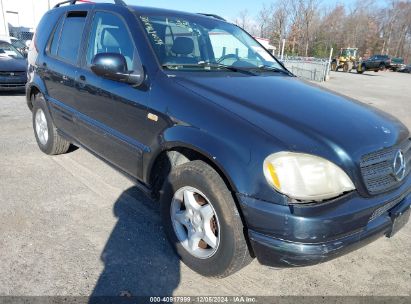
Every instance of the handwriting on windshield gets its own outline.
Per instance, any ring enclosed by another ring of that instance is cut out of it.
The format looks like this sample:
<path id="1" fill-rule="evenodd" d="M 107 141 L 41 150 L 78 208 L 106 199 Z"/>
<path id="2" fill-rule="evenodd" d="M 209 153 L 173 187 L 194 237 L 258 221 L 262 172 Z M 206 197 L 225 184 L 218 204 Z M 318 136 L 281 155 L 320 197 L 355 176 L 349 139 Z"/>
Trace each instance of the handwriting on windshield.
<path id="1" fill-rule="evenodd" d="M 164 45 L 164 44 L 163 40 L 159 37 L 153 26 L 150 22 L 149 18 L 147 17 L 142 16 L 141 19 L 148 33 L 152 38 L 154 41 L 156 45 Z"/>

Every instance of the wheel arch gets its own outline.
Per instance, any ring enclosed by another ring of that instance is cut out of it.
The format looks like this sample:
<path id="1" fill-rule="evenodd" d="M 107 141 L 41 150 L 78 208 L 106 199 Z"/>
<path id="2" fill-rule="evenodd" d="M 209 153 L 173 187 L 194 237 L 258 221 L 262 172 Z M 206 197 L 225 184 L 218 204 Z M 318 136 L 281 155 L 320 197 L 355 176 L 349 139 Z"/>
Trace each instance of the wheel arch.
<path id="1" fill-rule="evenodd" d="M 170 165 L 175 166 L 188 161 L 197 160 L 201 160 L 205 162 L 218 172 L 225 182 L 230 191 L 234 193 L 242 192 L 246 183 L 244 179 L 246 168 L 250 161 L 250 152 L 247 147 L 235 146 L 218 138 L 198 129 L 190 127 L 176 126 L 166 131 L 162 137 L 165 140 L 155 150 L 150 153 L 144 161 L 144 178 L 147 183 L 152 186 L 154 190 L 161 188 L 162 185 L 157 184 L 164 181 L 168 173 L 167 170 L 171 169 Z"/>
<path id="2" fill-rule="evenodd" d="M 35 75 L 34 78 L 35 81 L 31 82 L 27 84 L 26 93 L 26 98 L 27 104 L 30 110 L 32 111 L 33 107 L 33 99 L 35 95 L 40 93 L 44 95 L 46 94 L 46 88 L 43 82 L 40 78 L 39 76 Z"/>
<path id="3" fill-rule="evenodd" d="M 170 170 L 174 167 L 190 161 L 198 160 L 202 160 L 215 170 L 221 177 L 231 192 L 238 192 L 236 185 L 222 165 L 215 160 L 215 158 L 205 151 L 195 146 L 187 144 L 183 142 L 174 142 L 165 144 L 152 160 L 147 171 L 146 179 L 152 187 L 155 196 L 158 194 Z"/>

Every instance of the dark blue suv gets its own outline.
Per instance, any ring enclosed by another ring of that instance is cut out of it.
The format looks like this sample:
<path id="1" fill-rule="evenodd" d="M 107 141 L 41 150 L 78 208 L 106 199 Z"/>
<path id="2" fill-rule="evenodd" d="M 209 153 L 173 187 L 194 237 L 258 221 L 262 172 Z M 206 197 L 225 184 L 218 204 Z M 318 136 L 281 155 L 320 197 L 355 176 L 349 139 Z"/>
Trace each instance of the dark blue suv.
<path id="1" fill-rule="evenodd" d="M 393 117 L 355 101 L 300 81 L 246 32 L 214 15 L 192 14 L 160 9 L 129 6 L 118 0 L 113 4 L 81 4 L 71 1 L 48 12 L 39 25 L 29 57 L 29 81 L 27 85 L 27 102 L 32 111 L 35 137 L 41 150 L 50 155 L 65 153 L 71 144 L 83 147 L 132 179 L 143 190 L 161 201 L 162 220 L 170 242 L 185 264 L 205 276 L 223 277 L 234 273 L 256 257 L 262 264 L 274 266 L 303 266 L 327 261 L 385 235 L 390 237 L 405 225 L 410 216 L 411 192 L 411 145 L 410 134 L 406 127 Z"/>

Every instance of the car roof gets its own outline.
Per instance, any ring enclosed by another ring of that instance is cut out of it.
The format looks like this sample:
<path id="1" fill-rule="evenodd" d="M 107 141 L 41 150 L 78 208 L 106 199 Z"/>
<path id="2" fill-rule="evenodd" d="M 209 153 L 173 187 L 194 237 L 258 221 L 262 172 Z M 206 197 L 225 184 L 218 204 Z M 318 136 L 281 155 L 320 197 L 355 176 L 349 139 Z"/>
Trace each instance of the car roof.
<path id="1" fill-rule="evenodd" d="M 222 17 L 216 18 L 219 16 L 211 17 L 214 15 L 205 13 L 203 14 L 186 12 L 168 9 L 159 8 L 143 6 L 133 5 L 127 5 L 127 8 L 139 15 L 163 15 L 165 16 L 170 15 L 182 17 L 203 18 L 218 20 L 223 22 L 226 20 L 220 19 Z M 58 9 L 70 10 L 74 8 L 77 9 L 84 6 L 84 9 L 97 8 L 101 7 L 106 9 L 110 6 L 117 9 L 120 5 L 109 3 L 83 3 L 85 4 L 73 5 L 67 5 L 59 7 Z"/>
<path id="2" fill-rule="evenodd" d="M 128 7 L 140 16 L 143 15 L 171 16 L 184 17 L 194 18 L 201 19 L 210 19 L 217 20 L 223 22 L 229 23 L 228 21 L 221 17 L 217 15 L 210 13 L 193 13 L 175 10 L 174 10 L 159 8 L 140 6 L 135 6 L 129 5 Z"/>
<path id="3" fill-rule="evenodd" d="M 192 13 L 174 10 L 159 8 L 152 7 L 138 6 L 129 5 L 128 7 L 130 8 L 139 14 L 144 15 L 186 15 L 191 16 L 202 17 L 204 16 L 194 13 Z"/>

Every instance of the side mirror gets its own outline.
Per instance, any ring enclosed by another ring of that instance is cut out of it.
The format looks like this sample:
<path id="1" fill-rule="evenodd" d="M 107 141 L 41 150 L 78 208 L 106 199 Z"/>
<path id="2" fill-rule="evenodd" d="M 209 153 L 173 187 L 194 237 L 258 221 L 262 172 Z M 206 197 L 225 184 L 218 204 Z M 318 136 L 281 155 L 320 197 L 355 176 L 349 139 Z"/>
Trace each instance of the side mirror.
<path id="1" fill-rule="evenodd" d="M 134 85 L 139 86 L 143 83 L 145 77 L 143 68 L 142 67 L 137 71 L 128 72 L 126 59 L 123 55 L 116 53 L 101 53 L 96 55 L 93 59 L 91 69 L 96 75 L 112 80 L 126 83 Z"/>

